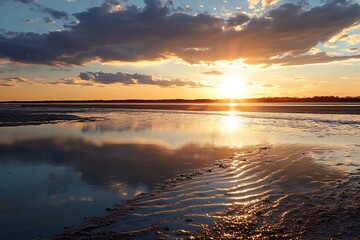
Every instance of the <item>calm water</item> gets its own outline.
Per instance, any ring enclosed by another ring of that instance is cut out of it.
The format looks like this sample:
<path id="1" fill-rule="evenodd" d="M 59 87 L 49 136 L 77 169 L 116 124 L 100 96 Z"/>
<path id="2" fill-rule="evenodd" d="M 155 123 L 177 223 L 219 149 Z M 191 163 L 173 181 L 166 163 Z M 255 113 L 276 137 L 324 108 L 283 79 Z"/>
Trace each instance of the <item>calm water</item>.
<path id="1" fill-rule="evenodd" d="M 168 111 L 161 110 L 85 109 L 75 110 L 76 114 L 83 116 L 101 117 L 102 120 L 94 122 L 68 122 L 30 126 L 6 127 L 0 129 L 0 239 L 27 239 L 50 236 L 66 227 L 71 227 L 82 223 L 85 217 L 107 214 L 105 209 L 123 200 L 130 199 L 143 192 L 151 191 L 157 184 L 179 172 L 211 165 L 215 160 L 231 156 L 241 146 L 258 144 L 263 145 L 290 143 L 301 143 L 341 147 L 339 153 L 347 163 L 359 163 L 360 156 L 360 116 L 339 114 L 335 115 L 321 114 L 257 113 Z M 346 171 L 353 171 L 352 164 L 344 165 Z"/>

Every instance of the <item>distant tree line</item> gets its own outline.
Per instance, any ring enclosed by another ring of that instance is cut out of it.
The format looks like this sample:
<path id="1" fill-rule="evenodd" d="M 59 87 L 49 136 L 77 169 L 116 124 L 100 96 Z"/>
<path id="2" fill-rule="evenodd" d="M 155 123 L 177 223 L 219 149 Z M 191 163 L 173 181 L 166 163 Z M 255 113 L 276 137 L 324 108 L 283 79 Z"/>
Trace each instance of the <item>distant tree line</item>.
<path id="1" fill-rule="evenodd" d="M 349 96 L 345 97 L 333 96 L 316 96 L 312 97 L 299 98 L 295 97 L 271 97 L 257 98 L 247 99 L 244 101 L 249 102 L 360 102 L 360 96 L 354 97 Z"/>
<path id="2" fill-rule="evenodd" d="M 266 97 L 258 98 L 236 99 L 160 99 L 154 100 L 136 99 L 114 100 L 74 100 L 52 101 L 11 101 L 11 103 L 18 103 L 22 102 L 31 103 L 227 103 L 231 102 L 240 103 L 244 103 L 249 102 L 253 103 L 292 102 L 360 102 L 360 96 L 353 97 L 351 96 L 342 97 L 336 96 L 315 96 L 311 97 Z"/>

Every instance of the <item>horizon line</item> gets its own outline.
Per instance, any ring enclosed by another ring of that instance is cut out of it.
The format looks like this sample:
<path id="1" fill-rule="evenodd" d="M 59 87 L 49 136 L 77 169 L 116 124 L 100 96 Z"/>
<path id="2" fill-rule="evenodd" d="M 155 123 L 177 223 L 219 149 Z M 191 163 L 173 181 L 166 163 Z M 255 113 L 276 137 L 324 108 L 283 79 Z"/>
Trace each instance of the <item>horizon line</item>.
<path id="1" fill-rule="evenodd" d="M 185 99 L 179 98 L 157 99 L 140 99 L 136 98 L 132 99 L 96 99 L 76 100 L 72 99 L 62 100 L 18 100 L 0 101 L 0 103 L 73 103 L 80 102 L 78 103 L 111 102 L 115 103 L 138 102 L 138 103 L 145 102 L 194 102 L 224 102 L 228 103 L 247 102 L 320 102 L 344 102 L 348 101 L 355 102 L 360 102 L 360 96 L 346 96 L 342 97 L 338 96 L 314 96 L 310 97 L 269 97 L 247 98 L 216 98 L 218 99 L 206 98 Z"/>

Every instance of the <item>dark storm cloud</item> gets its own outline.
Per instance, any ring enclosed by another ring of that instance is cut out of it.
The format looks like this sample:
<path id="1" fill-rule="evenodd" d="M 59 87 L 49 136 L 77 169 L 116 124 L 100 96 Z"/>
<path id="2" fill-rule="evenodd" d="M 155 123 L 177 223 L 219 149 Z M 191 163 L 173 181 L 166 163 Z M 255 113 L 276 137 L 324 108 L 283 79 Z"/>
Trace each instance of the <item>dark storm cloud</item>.
<path id="1" fill-rule="evenodd" d="M 237 14 L 236 16 L 230 17 L 227 21 L 228 25 L 231 26 L 238 26 L 243 24 L 249 21 L 250 19 L 250 17 L 244 14 Z"/>
<path id="2" fill-rule="evenodd" d="M 100 72 L 83 72 L 78 75 L 80 79 L 96 83 L 105 84 L 112 84 L 119 83 L 123 85 L 136 85 L 134 84 L 143 85 L 154 85 L 162 87 L 177 87 L 181 86 L 192 87 L 205 87 L 207 86 L 194 81 L 177 79 L 178 78 L 172 79 L 158 79 L 153 76 L 149 75 L 145 75 L 136 73 L 126 73 L 120 72 L 116 73 Z"/>
<path id="3" fill-rule="evenodd" d="M 92 61 L 113 61 L 134 62 L 146 60 L 150 61 L 175 57 L 180 58 L 190 63 L 211 62 L 219 60 L 232 60 L 242 58 L 246 63 L 255 64 L 270 64 L 274 63 L 282 65 L 305 64 L 316 62 L 338 61 L 354 58 L 358 56 L 348 56 L 330 57 L 325 53 L 308 56 L 303 55 L 320 42 L 325 42 L 346 28 L 360 21 L 360 5 L 346 0 L 336 1 L 329 1 L 322 5 L 307 10 L 303 4 L 284 4 L 270 11 L 264 16 L 258 17 L 239 14 L 228 19 L 223 19 L 216 16 L 204 13 L 193 15 L 180 12 L 172 12 L 168 5 L 163 5 L 157 0 L 145 0 L 146 7 L 142 9 L 135 6 L 130 6 L 115 12 L 112 3 L 105 3 L 98 7 L 94 7 L 73 16 L 78 20 L 76 24 L 67 25 L 65 30 L 43 34 L 29 33 L 18 33 L 13 36 L 0 36 L 0 58 L 7 59 L 16 62 L 57 65 L 79 65 Z"/>

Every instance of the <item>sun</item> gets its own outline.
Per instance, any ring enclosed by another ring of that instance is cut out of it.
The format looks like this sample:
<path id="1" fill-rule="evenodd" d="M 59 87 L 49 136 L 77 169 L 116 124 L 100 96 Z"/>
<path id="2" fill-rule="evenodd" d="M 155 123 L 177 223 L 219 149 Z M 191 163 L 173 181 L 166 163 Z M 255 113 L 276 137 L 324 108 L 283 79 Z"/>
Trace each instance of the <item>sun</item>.
<path id="1" fill-rule="evenodd" d="M 225 75 L 219 80 L 221 81 L 219 87 L 219 95 L 224 98 L 242 98 L 246 97 L 247 93 L 247 86 L 244 82 L 244 80 L 240 77 L 232 75 Z"/>

